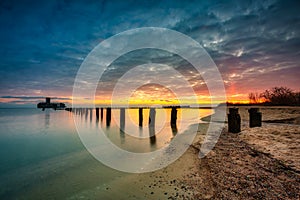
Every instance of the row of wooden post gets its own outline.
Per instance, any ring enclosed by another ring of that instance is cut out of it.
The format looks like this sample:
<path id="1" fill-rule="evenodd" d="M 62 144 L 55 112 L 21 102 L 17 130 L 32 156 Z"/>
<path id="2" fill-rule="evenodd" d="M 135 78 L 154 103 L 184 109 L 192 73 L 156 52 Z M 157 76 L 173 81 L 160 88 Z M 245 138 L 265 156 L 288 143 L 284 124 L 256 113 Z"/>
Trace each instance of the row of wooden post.
<path id="1" fill-rule="evenodd" d="M 150 108 L 149 117 L 149 127 L 154 127 L 155 125 L 155 120 L 156 112 L 155 108 Z M 177 115 L 177 108 L 175 107 L 173 107 L 171 111 L 171 119 L 170 123 L 172 127 L 176 127 Z M 123 130 L 125 126 L 125 108 L 120 108 L 120 128 Z M 111 120 L 111 108 L 106 108 L 106 125 L 109 126 L 110 126 Z M 99 116 L 101 119 L 102 121 L 103 117 L 103 108 L 96 108 L 96 119 L 99 120 Z M 139 126 L 142 127 L 143 125 L 143 108 L 139 108 Z M 83 113 L 83 109 L 79 109 L 79 113 Z M 72 112 L 72 108 L 68 108 L 67 110 Z M 86 112 L 85 111 L 86 118 L 88 113 Z M 92 114 L 92 112 L 91 111 L 90 114 L 90 118 Z M 100 112 L 100 116 L 99 115 L 99 110 Z"/>
<path id="2" fill-rule="evenodd" d="M 228 121 L 228 131 L 233 133 L 237 133 L 241 132 L 241 118 L 238 112 L 238 108 L 229 108 Z M 257 108 L 251 108 L 248 110 L 249 114 L 249 125 L 251 128 L 254 127 L 261 127 L 262 121 L 262 113 L 257 111 L 259 111 L 259 109 Z M 171 118 L 170 122 L 173 132 L 177 132 L 177 128 L 176 124 L 177 118 L 177 109 L 176 107 L 172 107 L 171 114 Z M 155 108 L 150 108 L 149 116 L 149 120 L 148 124 L 150 129 L 152 128 L 151 132 L 154 132 L 155 122 L 156 111 Z M 125 126 L 125 108 L 120 108 L 120 126 L 121 130 L 124 130 Z M 111 108 L 106 108 L 106 125 L 110 127 L 111 119 Z M 139 126 L 142 127 L 143 125 L 143 108 L 139 108 Z M 103 108 L 96 108 L 96 119 L 99 120 L 99 112 L 100 110 L 101 120 L 103 119 Z M 84 111 L 81 109 L 78 110 L 81 114 Z M 92 112 L 90 112 L 90 118 L 92 118 Z M 72 108 L 69 108 L 68 111 L 72 111 Z M 87 119 L 87 111 L 86 114 L 85 112 Z"/>
<path id="3" fill-rule="evenodd" d="M 232 133 L 237 133 L 241 132 L 241 118 L 238 112 L 238 108 L 229 108 L 228 121 L 228 131 Z M 249 124 L 250 128 L 255 127 L 261 127 L 262 123 L 262 113 L 257 111 L 259 111 L 259 109 L 257 108 L 251 108 L 248 110 L 249 114 Z"/>

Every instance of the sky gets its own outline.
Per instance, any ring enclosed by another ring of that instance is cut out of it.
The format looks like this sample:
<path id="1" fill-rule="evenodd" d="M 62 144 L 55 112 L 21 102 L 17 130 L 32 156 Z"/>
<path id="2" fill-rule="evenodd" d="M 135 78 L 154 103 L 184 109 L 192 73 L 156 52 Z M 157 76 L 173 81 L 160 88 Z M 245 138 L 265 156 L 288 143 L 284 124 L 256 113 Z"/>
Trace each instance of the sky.
<path id="1" fill-rule="evenodd" d="M 0 0 L 0 7 L 0 99 L 0 107 L 33 106 L 47 96 L 52 97 L 53 101 L 65 102 L 70 105 L 75 77 L 82 63 L 88 54 L 101 42 L 114 35 L 130 29 L 146 27 L 157 27 L 166 28 L 180 32 L 190 37 L 199 43 L 209 54 L 218 68 L 223 79 L 228 101 L 247 101 L 249 92 L 262 92 L 275 86 L 283 86 L 288 87 L 296 91 L 300 91 L 300 2 L 284 0 L 256 1 L 162 1 L 71 1 L 63 0 L 36 1 Z M 142 65 L 146 63 L 162 63 L 161 68 L 156 67 L 154 72 L 162 77 L 168 77 L 167 71 L 164 74 L 164 65 L 173 66 L 188 82 L 203 103 L 208 102 L 210 98 L 205 82 L 193 69 L 188 62 L 180 57 L 169 52 L 153 49 L 133 52 L 122 56 L 112 63 L 101 79 L 96 94 L 98 103 L 109 102 L 109 97 L 119 79 L 133 66 Z M 166 86 L 158 84 L 147 84 L 142 86 L 130 96 L 131 100 L 141 99 L 153 101 L 158 100 L 165 103 L 175 98 L 173 93 Z M 143 71 L 154 71 L 150 66 Z M 180 95 L 186 95 L 184 91 Z"/>

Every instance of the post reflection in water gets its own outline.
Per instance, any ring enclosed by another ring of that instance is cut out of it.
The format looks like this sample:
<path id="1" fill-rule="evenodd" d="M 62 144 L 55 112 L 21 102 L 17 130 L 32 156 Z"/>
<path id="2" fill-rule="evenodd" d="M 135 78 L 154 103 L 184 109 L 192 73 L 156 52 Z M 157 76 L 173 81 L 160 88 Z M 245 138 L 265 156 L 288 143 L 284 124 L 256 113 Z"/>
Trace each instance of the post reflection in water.
<path id="1" fill-rule="evenodd" d="M 143 127 L 139 127 L 139 137 L 142 137 L 143 135 Z"/>
<path id="2" fill-rule="evenodd" d="M 91 108 L 89 109 L 90 117 L 90 122 L 92 122 L 92 117 L 93 109 Z"/>
<path id="3" fill-rule="evenodd" d="M 155 108 L 150 108 L 149 117 L 149 128 L 151 126 L 155 126 L 155 119 L 156 115 L 155 117 L 156 113 Z"/>
<path id="4" fill-rule="evenodd" d="M 101 121 L 102 123 L 103 119 L 103 108 L 101 108 L 101 114 L 100 112 Z"/>
<path id="5" fill-rule="evenodd" d="M 177 125 L 175 124 L 171 124 L 171 127 L 173 136 L 175 136 L 178 132 Z"/>
<path id="6" fill-rule="evenodd" d="M 46 111 L 45 116 L 45 129 L 48 129 L 50 125 L 50 113 Z"/>
<path id="7" fill-rule="evenodd" d="M 88 108 L 86 108 L 85 111 L 85 120 L 87 123 L 88 115 Z"/>
<path id="8" fill-rule="evenodd" d="M 173 136 L 175 136 L 177 133 L 178 132 L 177 125 L 176 120 L 177 122 L 177 109 L 176 107 L 172 107 L 171 112 L 171 119 L 170 123 L 172 131 Z"/>
<path id="9" fill-rule="evenodd" d="M 125 108 L 120 108 L 120 129 L 123 133 L 125 129 Z"/>
<path id="10" fill-rule="evenodd" d="M 98 126 L 99 118 L 99 108 L 96 108 L 96 123 Z"/>
<path id="11" fill-rule="evenodd" d="M 107 108 L 106 111 L 106 126 L 109 127 L 111 123 L 111 108 Z"/>
<path id="12" fill-rule="evenodd" d="M 154 125 L 153 127 L 149 126 L 149 134 L 150 138 L 149 136 L 150 142 L 151 145 L 155 145 L 156 143 L 155 129 Z"/>
<path id="13" fill-rule="evenodd" d="M 149 152 L 163 147 L 169 143 L 178 134 L 180 134 L 187 130 L 190 124 L 193 124 L 196 118 L 198 118 L 192 115 L 198 112 L 196 109 L 166 108 L 145 108 L 141 109 L 137 108 L 95 108 L 95 111 L 89 108 L 78 108 L 74 110 L 73 114 L 77 113 L 81 123 L 84 125 L 87 117 L 87 121 L 91 125 L 84 128 L 100 129 L 104 131 L 104 132 L 111 141 L 122 149 L 135 152 Z M 50 115 L 45 115 L 45 127 L 49 123 L 48 116 Z M 101 110 L 103 110 L 104 119 L 99 123 L 101 115 Z M 140 125 L 140 118 L 147 118 L 141 126 Z M 177 122 L 177 114 L 181 120 Z M 140 117 L 141 110 L 144 116 Z"/>
<path id="14" fill-rule="evenodd" d="M 143 125 L 143 108 L 139 108 L 139 126 L 142 127 Z"/>
<path id="15" fill-rule="evenodd" d="M 120 130 L 120 134 L 121 144 L 124 144 L 125 142 L 125 108 L 120 108 L 120 128 L 119 126 Z"/>

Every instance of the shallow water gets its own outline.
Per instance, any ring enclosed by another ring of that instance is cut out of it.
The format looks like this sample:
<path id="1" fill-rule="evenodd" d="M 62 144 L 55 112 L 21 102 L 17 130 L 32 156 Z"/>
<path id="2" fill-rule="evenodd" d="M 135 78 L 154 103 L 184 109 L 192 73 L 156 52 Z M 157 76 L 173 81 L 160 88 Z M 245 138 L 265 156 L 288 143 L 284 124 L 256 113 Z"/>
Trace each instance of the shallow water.
<path id="1" fill-rule="evenodd" d="M 170 127 L 170 109 L 156 109 L 155 132 L 152 134 L 148 126 L 149 109 L 144 109 L 143 113 L 144 117 L 142 128 L 138 126 L 138 109 L 127 109 L 125 113 L 125 118 L 120 120 L 120 109 L 112 109 L 112 117 L 109 126 L 107 125 L 106 112 L 104 108 L 103 117 L 97 118 L 95 109 L 79 110 L 73 112 L 48 110 L 43 111 L 36 109 L 0 109 L 0 199 L 31 199 L 36 198 L 51 199 L 72 198 L 85 191 L 97 190 L 97 196 L 105 196 L 106 191 L 105 188 L 111 182 L 116 182 L 120 179 L 130 175 L 131 174 L 117 171 L 106 166 L 94 158 L 85 148 L 78 135 L 74 121 L 75 118 L 77 126 L 84 127 L 87 133 L 91 130 L 96 131 L 101 129 L 112 142 L 119 147 L 125 150 L 138 153 L 155 151 L 169 144 L 173 137 L 177 134 L 181 134 L 188 129 L 191 124 L 200 122 L 200 117 L 211 114 L 212 110 L 199 109 L 178 109 L 178 117 L 176 129 Z M 150 134 L 155 135 L 155 140 L 148 138 Z M 125 191 L 128 185 L 124 185 Z"/>

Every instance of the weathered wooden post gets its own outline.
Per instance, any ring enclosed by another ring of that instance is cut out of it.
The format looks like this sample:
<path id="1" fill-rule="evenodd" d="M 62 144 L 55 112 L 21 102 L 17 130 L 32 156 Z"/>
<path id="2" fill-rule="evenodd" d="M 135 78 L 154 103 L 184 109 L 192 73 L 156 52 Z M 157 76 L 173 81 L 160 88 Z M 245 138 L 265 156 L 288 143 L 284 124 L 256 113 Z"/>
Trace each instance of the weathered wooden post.
<path id="1" fill-rule="evenodd" d="M 259 108 L 251 108 L 248 110 L 249 114 L 249 124 L 250 128 L 255 127 L 261 127 L 262 125 L 262 113 L 257 111 L 259 111 Z"/>
<path id="2" fill-rule="evenodd" d="M 176 120 L 177 122 L 177 109 L 176 107 L 172 107 L 171 112 L 171 118 L 170 123 L 173 135 L 175 136 L 177 133 L 178 132 L 177 125 Z"/>
<path id="3" fill-rule="evenodd" d="M 156 143 L 155 128 L 155 117 L 156 113 L 155 108 L 150 108 L 149 117 L 149 130 L 150 142 L 151 144 L 155 144 Z"/>
<path id="4" fill-rule="evenodd" d="M 125 108 L 120 108 L 120 127 L 121 131 L 124 131 L 125 125 Z"/>
<path id="5" fill-rule="evenodd" d="M 150 108 L 149 117 L 149 127 L 155 127 L 155 117 L 156 113 L 155 108 Z"/>
<path id="6" fill-rule="evenodd" d="M 106 108 L 106 125 L 109 126 L 110 126 L 111 120 L 111 108 Z"/>
<path id="7" fill-rule="evenodd" d="M 177 117 L 177 108 L 176 107 L 172 107 L 171 114 L 171 123 L 170 121 L 171 125 L 176 125 Z"/>
<path id="8" fill-rule="evenodd" d="M 100 115 L 101 113 L 100 117 L 101 115 L 101 121 L 103 121 L 103 108 L 101 108 L 101 112 Z"/>
<path id="9" fill-rule="evenodd" d="M 96 108 L 96 120 L 99 121 L 99 108 Z"/>
<path id="10" fill-rule="evenodd" d="M 241 119 L 239 114 L 238 113 L 238 108 L 229 108 L 228 121 L 228 131 L 232 133 L 239 133 L 241 130 Z"/>
<path id="11" fill-rule="evenodd" d="M 139 108 L 139 126 L 142 127 L 143 125 L 143 108 Z"/>

